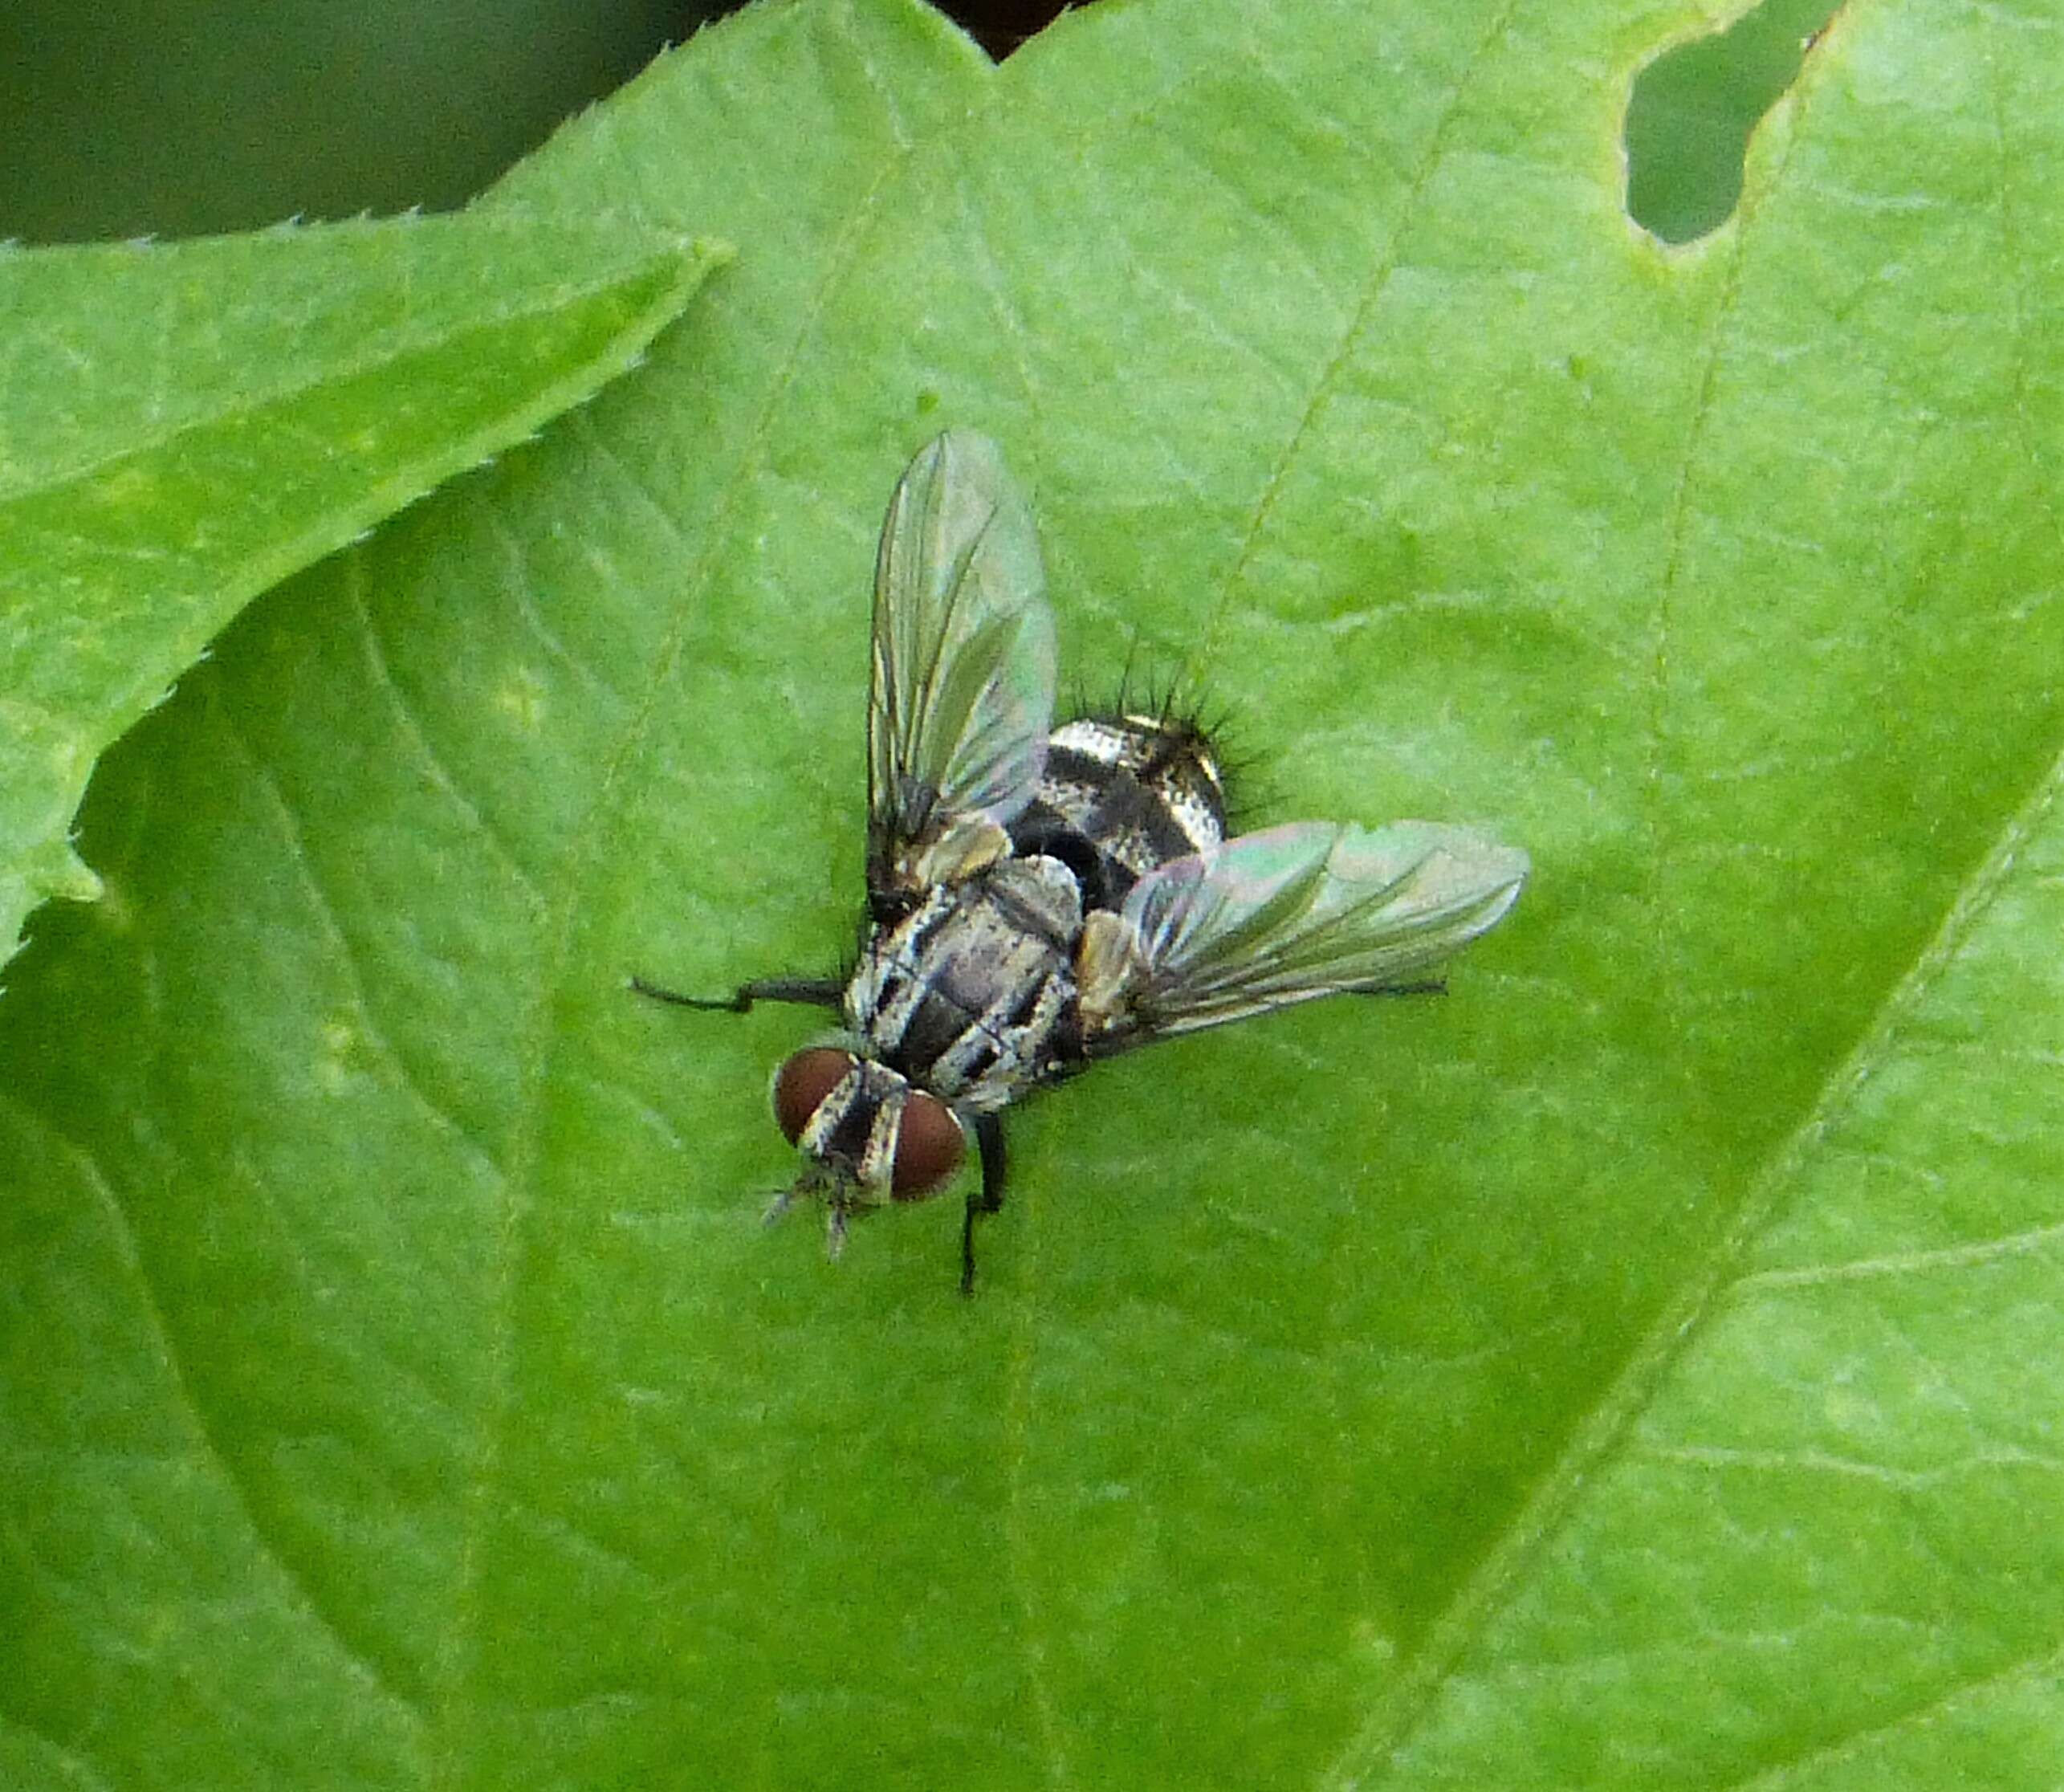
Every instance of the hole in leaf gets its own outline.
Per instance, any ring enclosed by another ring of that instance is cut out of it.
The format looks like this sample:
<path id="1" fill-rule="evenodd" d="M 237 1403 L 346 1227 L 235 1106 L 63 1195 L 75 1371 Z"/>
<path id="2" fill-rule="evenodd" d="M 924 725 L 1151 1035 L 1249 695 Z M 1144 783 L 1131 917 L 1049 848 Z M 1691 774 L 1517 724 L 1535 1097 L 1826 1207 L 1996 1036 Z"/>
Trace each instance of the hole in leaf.
<path id="1" fill-rule="evenodd" d="M 1740 198 L 1746 146 L 1756 125 L 1797 77 L 1807 48 L 1838 8 L 1830 0 L 1767 0 L 1726 30 L 1667 51 L 1643 69 L 1634 82 L 1625 124 L 1628 211 L 1637 224 L 1667 242 L 1682 243 L 1708 234 L 1724 222 Z"/>

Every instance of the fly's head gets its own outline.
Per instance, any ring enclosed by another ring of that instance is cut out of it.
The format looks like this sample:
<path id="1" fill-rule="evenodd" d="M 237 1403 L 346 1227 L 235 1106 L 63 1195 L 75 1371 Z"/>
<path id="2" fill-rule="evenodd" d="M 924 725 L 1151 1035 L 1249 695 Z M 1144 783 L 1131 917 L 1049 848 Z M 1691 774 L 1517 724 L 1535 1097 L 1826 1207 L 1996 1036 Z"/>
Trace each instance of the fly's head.
<path id="1" fill-rule="evenodd" d="M 835 1257 L 842 1246 L 849 1218 L 897 1202 L 919 1201 L 939 1192 L 960 1165 L 966 1151 L 965 1128 L 948 1105 L 881 1063 L 840 1046 L 808 1046 L 785 1060 L 773 1081 L 772 1099 L 776 1118 L 784 1134 L 807 1159 L 797 1181 L 775 1204 L 777 1215 L 799 1198 L 822 1199 L 827 1208 L 827 1250 Z"/>

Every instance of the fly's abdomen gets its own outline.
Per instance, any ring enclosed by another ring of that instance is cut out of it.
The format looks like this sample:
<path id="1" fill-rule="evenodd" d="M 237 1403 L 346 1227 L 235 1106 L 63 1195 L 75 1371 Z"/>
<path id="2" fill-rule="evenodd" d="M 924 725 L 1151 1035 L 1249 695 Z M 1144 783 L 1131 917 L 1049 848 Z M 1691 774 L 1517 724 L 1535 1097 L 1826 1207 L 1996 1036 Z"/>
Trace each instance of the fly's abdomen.
<path id="1" fill-rule="evenodd" d="M 1173 718 L 1125 715 L 1081 719 L 1053 731 L 1036 798 L 1011 826 L 1014 849 L 1021 854 L 1045 853 L 1062 860 L 1077 876 L 1085 910 L 1115 909 L 1139 877 L 1172 860 L 1207 850 L 1225 839 L 1224 798 L 1218 759 L 1207 735 L 1195 723 Z"/>

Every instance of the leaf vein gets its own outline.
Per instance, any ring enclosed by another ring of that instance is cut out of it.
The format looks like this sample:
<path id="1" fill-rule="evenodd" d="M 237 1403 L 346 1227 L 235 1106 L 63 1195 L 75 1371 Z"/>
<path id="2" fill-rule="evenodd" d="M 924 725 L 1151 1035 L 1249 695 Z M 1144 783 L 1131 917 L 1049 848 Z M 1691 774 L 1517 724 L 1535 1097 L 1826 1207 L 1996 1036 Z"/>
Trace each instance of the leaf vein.
<path id="1" fill-rule="evenodd" d="M 626 700 L 594 667 L 572 654 L 548 623 L 531 598 L 534 584 L 519 538 L 494 503 L 482 503 L 482 510 L 496 540 L 501 544 L 508 564 L 508 577 L 504 589 L 511 594 L 523 619 L 547 651 L 577 678 L 614 702 L 621 704 Z M 584 410 L 570 414 L 563 427 L 569 432 L 589 427 L 588 413 Z"/>
<path id="2" fill-rule="evenodd" d="M 1836 1263 L 1754 1271 L 1740 1277 L 1733 1285 L 1733 1293 L 1786 1287 L 1813 1287 L 1848 1281 L 1931 1273 L 1936 1270 L 1959 1269 L 2032 1255 L 2064 1241 L 2064 1221 L 1963 1244 L 1897 1252 Z"/>
<path id="3" fill-rule="evenodd" d="M 1047 1779 L 1055 1787 L 1074 1783 L 1066 1737 L 1039 1641 L 1041 1613 L 1033 1594 L 1031 1566 L 1037 1556 L 1028 1537 L 1026 1507 L 1034 1337 L 1027 1305 L 1020 1302 L 1014 1313 L 1004 1371 L 1003 1530 L 1007 1568 L 1006 1582 L 1017 1618 L 1025 1676 Z M 957 167 L 953 186 L 968 236 L 979 258 L 979 278 L 1001 327 L 1031 414 L 1034 442 L 1044 436 L 1039 391 L 1024 351 L 1029 333 L 1017 308 L 1012 303 L 995 244 Z M 1020 1274 L 1028 1284 L 1036 1276 L 1038 1238 L 1033 1203 L 1020 1252 Z"/>
<path id="4" fill-rule="evenodd" d="M 85 1792 L 115 1792 L 114 1782 L 101 1774 L 75 1745 L 67 1745 L 17 1712 L 9 1711 L 3 1715 L 6 1725 L 20 1736 L 30 1739 L 56 1758 L 69 1784 L 83 1788 Z"/>
<path id="5" fill-rule="evenodd" d="M 535 908 L 541 899 L 534 879 L 488 821 L 478 804 L 465 793 L 434 748 L 413 705 L 394 678 L 368 602 L 364 556 L 356 552 L 346 556 L 344 582 L 347 595 L 359 622 L 367 668 L 375 687 L 387 697 L 394 715 L 417 752 L 435 788 L 460 812 L 511 874 L 527 900 Z"/>
<path id="6" fill-rule="evenodd" d="M 1818 1772 L 1858 1756 L 1867 1746 L 1932 1724 L 1962 1705 L 2024 1681 L 2035 1686 L 2054 1681 L 2064 1666 L 2064 1648 L 2046 1656 L 2017 1660 L 1994 1672 L 1960 1681 L 1934 1692 L 1887 1720 L 1805 1752 L 1792 1759 L 1733 1782 L 1728 1792 L 1772 1792 L 1807 1771 Z"/>
<path id="7" fill-rule="evenodd" d="M 1771 1474 L 1795 1474 L 1865 1480 L 1907 1493 L 1936 1491 L 1945 1483 L 1968 1476 L 2010 1469 L 2033 1469 L 2054 1474 L 2064 1468 L 2064 1464 L 2040 1452 L 2017 1448 L 1980 1448 L 1961 1458 L 1926 1468 L 1908 1468 L 1815 1450 L 1755 1449 L 1713 1445 L 1642 1444 L 1627 1447 L 1628 1459 L 1681 1466 Z"/>
<path id="8" fill-rule="evenodd" d="M 1440 162 L 1447 137 L 1476 70 L 1495 45 L 1507 34 L 1519 0 L 1504 0 L 1472 54 L 1468 65 L 1455 80 L 1444 109 L 1427 135 L 1426 146 L 1399 199 L 1397 225 L 1378 250 L 1377 263 L 1336 344 L 1325 358 L 1309 391 L 1304 409 L 1266 476 L 1227 573 L 1211 603 L 1187 669 L 1189 682 L 1198 683 L 1215 650 L 1217 635 L 1239 584 L 1245 575 L 1300 450 L 1368 329 L 1397 269 L 1399 243 Z"/>
<path id="9" fill-rule="evenodd" d="M 1357 1761 L 1383 1759 L 1433 1710 L 1441 1685 L 1515 1594 L 1527 1570 L 1566 1524 L 1579 1495 L 1608 1463 L 1631 1444 L 1633 1421 L 1704 1328 L 1730 1305 L 1724 1297 L 1744 1278 L 1738 1265 L 1783 1206 L 1784 1195 L 1808 1153 L 1818 1147 L 1986 912 L 2025 842 L 2042 823 L 2064 783 L 2064 752 L 2059 752 L 2020 808 L 2005 821 L 1992 851 L 1970 874 L 1936 933 L 1861 1032 L 1855 1048 L 1823 1081 L 1820 1093 L 1790 1132 L 1775 1143 L 1708 1267 L 1665 1309 L 1588 1419 L 1580 1425 L 1484 1565 L 1434 1628 L 1426 1648 L 1325 1777 L 1329 1786 L 1348 1785 Z"/>
<path id="10" fill-rule="evenodd" d="M 527 1265 L 530 1185 L 537 1173 L 548 1070 L 553 1049 L 553 996 L 566 976 L 575 914 L 588 868 L 600 853 L 613 819 L 617 790 L 625 766 L 645 735 L 677 667 L 697 601 L 710 584 L 756 461 L 771 434 L 773 417 L 791 389 L 833 292 L 848 275 L 877 218 L 877 194 L 908 162 L 909 149 L 900 140 L 849 209 L 796 323 L 785 352 L 768 377 L 767 393 L 719 487 L 699 554 L 677 519 L 657 506 L 694 560 L 665 637 L 651 659 L 645 694 L 634 705 L 594 784 L 592 799 L 572 827 L 553 880 L 559 887 L 543 930 L 535 996 L 511 1031 L 519 1046 L 519 1103 L 512 1133 L 507 1200 L 495 1251 L 494 1287 L 487 1303 L 491 1356 L 486 1403 L 466 1487 L 458 1585 L 450 1634 L 438 1650 L 434 1696 L 441 1737 L 432 1765 L 432 1784 L 449 1785 L 459 1775 L 467 1732 L 463 1692 L 474 1647 L 486 1515 L 512 1415 L 515 1304 Z"/>
<path id="11" fill-rule="evenodd" d="M 498 1172 L 493 1156 L 458 1119 L 434 1099 L 403 1053 L 393 1043 L 378 1022 L 354 943 L 320 881 L 295 816 L 270 765 L 245 740 L 226 706 L 217 704 L 214 711 L 226 735 L 252 771 L 254 785 L 263 793 L 319 927 L 329 939 L 352 988 L 352 1003 L 368 1043 L 392 1070 L 398 1086 L 437 1130 L 454 1138 L 491 1174 Z"/>
<path id="12" fill-rule="evenodd" d="M 352 1642 L 341 1620 L 328 1609 L 259 1517 L 260 1508 L 235 1459 L 217 1437 L 206 1408 L 186 1374 L 181 1344 L 147 1268 L 132 1219 L 113 1184 L 85 1147 L 66 1135 L 10 1091 L 0 1087 L 0 1101 L 27 1131 L 42 1135 L 68 1161 L 101 1212 L 123 1266 L 132 1282 L 144 1321 L 157 1342 L 175 1408 L 186 1417 L 189 1434 L 202 1456 L 214 1466 L 260 1560 L 271 1566 L 289 1606 L 302 1612 L 335 1649 L 348 1673 L 419 1727 L 421 1714 L 368 1652 Z"/>

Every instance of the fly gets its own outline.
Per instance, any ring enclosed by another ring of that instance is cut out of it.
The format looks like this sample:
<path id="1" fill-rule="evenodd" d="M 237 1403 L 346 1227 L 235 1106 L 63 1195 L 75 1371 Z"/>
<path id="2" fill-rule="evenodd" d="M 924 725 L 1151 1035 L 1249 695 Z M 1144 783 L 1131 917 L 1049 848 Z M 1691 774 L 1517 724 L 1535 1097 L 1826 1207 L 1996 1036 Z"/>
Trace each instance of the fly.
<path id="1" fill-rule="evenodd" d="M 1091 717 L 1054 727 L 1055 639 L 1032 511 L 991 441 L 955 430 L 920 450 L 895 487 L 878 548 L 871 627 L 866 910 L 857 966 L 849 979 L 773 978 L 745 983 L 728 999 L 692 998 L 633 979 L 640 993 L 693 1008 L 746 1012 L 758 1001 L 812 1004 L 841 1012 L 844 1031 L 788 1057 L 772 1083 L 774 1117 L 804 1164 L 769 1218 L 803 1197 L 824 1202 L 829 1253 L 837 1255 L 852 1216 L 942 1192 L 975 1141 L 982 1171 L 963 1222 L 961 1288 L 973 1287 L 975 1220 L 1002 1208 L 1007 1168 L 1001 1112 L 1034 1089 L 1149 1042 L 1339 992 L 1409 993 L 1440 988 L 1420 974 L 1496 922 L 1516 899 L 1529 868 L 1525 853 L 1459 827 L 1410 821 L 1372 829 L 1341 822 L 1298 821 L 1227 839 L 1220 766 L 1204 731 L 1167 715 Z"/>

